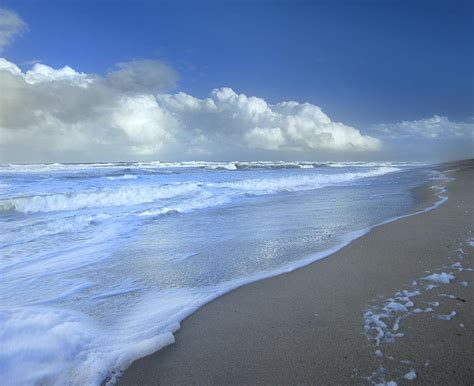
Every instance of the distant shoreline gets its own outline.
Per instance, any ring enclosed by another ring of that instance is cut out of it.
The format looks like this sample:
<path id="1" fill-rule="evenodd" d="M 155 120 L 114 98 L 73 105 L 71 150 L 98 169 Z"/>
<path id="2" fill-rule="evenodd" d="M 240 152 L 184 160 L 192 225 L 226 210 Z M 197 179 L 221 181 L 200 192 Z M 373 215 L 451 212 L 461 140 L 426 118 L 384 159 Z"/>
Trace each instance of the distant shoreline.
<path id="1" fill-rule="evenodd" d="M 440 164 L 439 168 L 456 179 L 447 183 L 449 200 L 437 209 L 402 217 L 373 228 L 368 233 L 331 255 L 331 259 L 319 260 L 293 272 L 252 283 L 226 294 L 204 306 L 184 321 L 181 330 L 176 333 L 176 343 L 133 363 L 120 380 L 118 384 L 195 383 L 359 383 L 364 381 L 356 377 L 368 376 L 379 367 L 380 361 L 367 346 L 367 338 L 363 333 L 363 315 L 369 303 L 379 296 L 387 296 L 416 280 L 427 270 L 434 271 L 442 266 L 447 253 L 455 253 L 456 245 L 464 241 L 474 229 L 472 218 L 473 199 L 468 196 L 473 190 L 474 161 Z M 453 382 L 468 383 L 473 380 L 466 352 L 462 359 L 455 356 L 448 364 L 457 372 Z M 443 383 L 442 368 L 418 370 L 420 380 Z M 453 347 L 448 342 L 450 352 L 463 354 L 473 334 L 471 327 L 463 345 Z M 472 326 L 473 317 L 472 306 L 466 303 L 470 308 L 466 314 L 458 312 L 457 320 L 468 320 L 463 325 Z M 436 202 L 433 189 L 424 187 L 417 192 L 431 202 Z M 403 347 L 402 352 L 412 356 L 420 347 Z M 442 356 L 428 346 L 426 355 Z M 401 370 L 395 367 L 394 371 L 399 378 Z M 450 323 L 447 329 L 456 330 Z"/>

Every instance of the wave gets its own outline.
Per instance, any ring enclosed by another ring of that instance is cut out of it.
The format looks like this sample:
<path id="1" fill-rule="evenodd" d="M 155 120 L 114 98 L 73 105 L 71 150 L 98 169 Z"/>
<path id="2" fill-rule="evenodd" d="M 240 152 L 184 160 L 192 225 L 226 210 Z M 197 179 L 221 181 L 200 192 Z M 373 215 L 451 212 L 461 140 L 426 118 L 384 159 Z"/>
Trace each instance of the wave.
<path id="1" fill-rule="evenodd" d="M 76 194 L 57 194 L 15 198 L 0 201 L 0 211 L 14 211 L 26 213 L 62 211 L 67 211 L 87 208 L 102 207 L 127 206 L 153 202 L 159 199 L 167 199 L 196 192 L 199 188 L 196 183 L 180 183 L 182 184 L 164 185 L 156 187 L 144 186 L 135 186 L 123 188 L 117 190 L 107 189 L 95 192 L 88 192 Z"/>
<path id="2" fill-rule="evenodd" d="M 77 215 L 56 219 L 44 221 L 39 221 L 33 224 L 24 225 L 19 228 L 13 228 L 9 231 L 0 234 L 0 247 L 4 247 L 8 246 L 32 241 L 40 238 L 53 236 L 64 233 L 78 232 L 111 217 L 110 215 L 104 214 L 99 214 L 95 215 Z"/>
<path id="3" fill-rule="evenodd" d="M 133 165 L 133 163 L 80 163 L 76 164 L 70 163 L 54 163 L 52 164 L 0 164 L 0 173 L 45 173 L 58 171 L 60 172 L 64 171 L 79 170 L 89 169 L 106 168 L 122 167 L 128 165 Z"/>
<path id="4" fill-rule="evenodd" d="M 243 285 L 291 271 L 327 257 L 364 235 L 377 226 L 434 209 L 446 201 L 448 197 L 443 195 L 447 189 L 438 186 L 438 200 L 431 206 L 416 212 L 390 218 L 377 224 L 341 235 L 334 246 L 295 261 L 289 262 L 278 267 L 208 286 L 173 288 L 161 290 L 153 290 L 133 302 L 128 312 L 119 319 L 119 323 L 104 328 L 85 314 L 65 309 L 26 306 L 6 309 L 0 314 L 0 319 L 4 332 L 0 338 L 6 354 L 9 358 L 7 385 L 10 380 L 20 384 L 40 383 L 46 380 L 54 380 L 55 384 L 87 383 L 93 385 L 114 385 L 119 375 L 136 359 L 148 355 L 174 343 L 174 334 L 180 327 L 180 322 L 210 301 Z M 141 290 L 140 284 L 130 281 L 125 281 L 113 289 L 91 296 L 95 302 Z M 90 288 L 90 283 L 83 283 L 60 295 L 60 299 Z M 25 373 L 25 357 L 28 365 L 41 370 Z M 36 350 L 31 351 L 32 341 Z M 87 362 L 83 359 L 87 355 Z M 189 255 L 180 258 L 186 259 Z"/>
<path id="5" fill-rule="evenodd" d="M 428 164 L 417 162 L 331 162 L 326 164 L 326 166 L 338 168 L 353 167 L 359 167 L 363 168 L 374 167 L 405 167 L 424 166 Z"/>
<path id="6" fill-rule="evenodd" d="M 208 208 L 223 205 L 231 201 L 231 196 L 226 194 L 218 195 L 213 195 L 210 193 L 202 194 L 198 197 L 193 199 L 186 200 L 182 202 L 172 205 L 167 206 L 157 209 L 152 209 L 144 211 L 138 214 L 140 216 L 157 216 L 170 214 L 177 213 L 187 213 L 191 212 L 195 210 Z"/>
<path id="7" fill-rule="evenodd" d="M 261 169 L 309 169 L 321 167 L 337 167 L 341 168 L 346 167 L 398 167 L 419 165 L 421 166 L 425 164 L 382 162 L 326 162 L 304 161 L 189 161 L 173 162 L 152 161 L 148 162 L 87 163 L 79 164 L 31 164 L 27 165 L 21 164 L 0 164 L 0 173 L 19 173 L 72 172 L 94 170 L 114 170 L 127 168 L 131 173 L 135 170 L 146 170 L 151 171 L 159 169 L 191 169 L 220 170 L 235 171 Z"/>
<path id="8" fill-rule="evenodd" d="M 378 176 L 401 170 L 393 167 L 382 167 L 369 171 L 348 173 L 300 175 L 271 178 L 232 180 L 225 182 L 200 182 L 196 181 L 157 186 L 137 186 L 123 187 L 117 190 L 105 189 L 98 191 L 73 194 L 56 194 L 14 198 L 0 201 L 0 211 L 14 211 L 24 213 L 67 211 L 89 208 L 105 207 L 130 206 L 154 202 L 158 200 L 177 198 L 181 200 L 178 204 L 174 203 L 172 207 L 154 209 L 149 213 L 187 212 L 194 209 L 219 205 L 229 201 L 228 190 L 237 195 L 258 195 L 316 189 L 337 184 L 346 183 L 363 178 Z M 188 198 L 196 199 L 190 205 Z M 208 204 L 215 201 L 214 205 Z M 205 200 L 201 199 L 204 194 Z"/>
<path id="9" fill-rule="evenodd" d="M 288 162 L 284 161 L 250 161 L 246 162 L 242 161 L 222 162 L 209 162 L 188 161 L 184 162 L 179 162 L 159 163 L 154 166 L 173 168 L 199 168 L 209 170 L 225 170 L 232 171 L 262 169 L 296 169 L 313 168 L 328 165 L 325 163 L 303 161 Z"/>
<path id="10" fill-rule="evenodd" d="M 295 191 L 315 189 L 337 184 L 345 183 L 363 178 L 378 176 L 393 172 L 399 171 L 399 168 L 389 167 L 382 167 L 371 171 L 350 173 L 330 174 L 303 175 L 274 178 L 254 179 L 248 179 L 229 182 L 208 184 L 211 186 L 221 188 L 228 188 L 241 191 L 250 194 L 267 194 L 277 192 L 286 191 L 290 192 Z"/>
<path id="11" fill-rule="evenodd" d="M 219 276 L 229 268 L 224 263 L 221 271 L 204 269 L 209 266 L 220 265 L 221 253 L 233 246 L 233 236 L 250 229 L 245 221 L 235 225 L 242 227 L 228 230 L 230 243 L 220 245 L 213 252 L 215 259 L 208 259 L 206 254 L 193 258 L 210 244 L 229 242 L 209 231 L 211 237 L 196 245 L 180 241 L 185 233 L 194 239 L 200 236 L 186 233 L 190 228 L 203 229 L 212 221 L 219 227 L 224 223 L 212 214 L 201 218 L 181 233 L 176 233 L 176 228 L 183 225 L 180 221 L 170 224 L 167 232 L 158 232 L 164 228 L 148 228 L 141 232 L 130 231 L 130 222 L 123 224 L 107 219 L 106 233 L 98 240 L 75 239 L 73 244 L 51 255 L 47 244 L 35 244 L 34 254 L 24 253 L 25 257 L 13 269 L 11 264 L 3 276 L 11 285 L 11 293 L 5 287 L 5 293 L 12 297 L 0 313 L 1 334 L 0 345 L 5 348 L 3 364 L 7 375 L 3 380 L 3 384 L 74 384 L 109 385 L 114 383 L 118 374 L 133 361 L 174 342 L 174 333 L 183 319 L 207 302 L 241 285 L 292 270 L 329 255 L 369 231 L 370 227 L 343 235 L 337 232 L 344 227 L 336 225 L 333 245 L 311 255 L 298 251 L 302 258 L 267 266 L 265 270 L 254 271 L 246 269 L 235 279 L 229 274 Z M 368 171 L 359 169 L 354 173 L 323 174 L 305 171 L 291 172 L 252 173 L 245 176 L 265 175 L 269 178 L 242 179 L 242 174 L 230 173 L 224 176 L 233 180 L 223 181 L 217 173 L 212 174 L 213 181 L 219 181 L 220 185 L 196 181 L 172 185 L 153 186 L 145 185 L 76 194 L 54 194 L 58 202 L 72 207 L 98 199 L 97 207 L 109 201 L 108 196 L 122 192 L 114 197 L 116 205 L 131 205 L 144 199 L 146 191 L 147 199 L 155 198 L 161 188 L 173 187 L 176 200 L 168 200 L 158 208 L 148 205 L 133 213 L 149 216 L 191 211 L 228 202 L 243 194 L 263 194 L 275 192 L 313 189 L 336 184 L 350 184 L 354 181 L 399 171 L 391 166 Z M 51 226 L 44 232 L 69 231 L 100 219 L 74 215 L 68 211 L 60 220 L 57 213 L 42 218 L 54 217 L 54 224 L 47 221 L 37 222 L 39 232 L 42 225 Z M 141 234 L 132 249 L 117 247 L 122 234 L 132 235 Z M 163 276 L 172 289 L 151 278 L 156 273 Z M 112 259 L 104 252 L 115 248 L 121 252 Z M 153 253 L 144 251 L 148 239 L 150 244 L 160 242 L 154 246 Z M 167 261 L 155 271 L 149 267 L 160 262 L 159 257 Z M 19 217 L 18 221 L 35 220 L 41 216 Z M 267 242 L 262 253 L 268 253 L 275 254 Z M 244 250 L 242 255 L 254 256 L 254 248 Z M 93 227 L 92 233 L 101 235 L 99 227 Z M 28 252 L 33 250 L 21 246 L 17 251 Z M 272 237 L 263 230 L 263 241 Z M 34 231 L 25 228 L 24 237 Z M 184 265 L 196 266 L 188 272 Z M 56 204 L 52 199 L 41 204 Z M 68 223 L 78 221 L 72 229 Z M 179 276 L 190 276 L 181 282 Z M 120 232 L 110 229 L 115 225 Z M 45 280 L 37 279 L 52 274 Z M 368 189 L 369 194 L 379 190 Z M 310 194 L 318 198 L 315 191 Z M 22 300 L 17 303 L 14 296 Z"/>
<path id="12" fill-rule="evenodd" d="M 114 177 L 110 176 L 106 177 L 107 179 L 112 180 L 119 180 L 136 179 L 137 177 L 137 175 L 125 174 L 125 175 Z"/>

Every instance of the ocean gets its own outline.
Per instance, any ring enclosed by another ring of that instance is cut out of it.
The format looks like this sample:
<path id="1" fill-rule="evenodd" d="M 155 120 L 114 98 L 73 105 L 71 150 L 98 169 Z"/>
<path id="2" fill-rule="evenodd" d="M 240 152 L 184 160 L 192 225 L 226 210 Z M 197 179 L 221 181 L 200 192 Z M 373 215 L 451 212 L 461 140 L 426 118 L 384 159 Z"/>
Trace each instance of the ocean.
<path id="1" fill-rule="evenodd" d="M 132 361 L 172 343 L 180 321 L 207 302 L 243 284 L 292 270 L 329 255 L 378 224 L 429 208 L 430 203 L 423 201 L 416 188 L 428 184 L 435 185 L 443 176 L 430 165 L 404 163 L 228 162 L 143 162 L 130 163 L 0 165 L 0 252 L 1 256 L 0 375 L 3 384 L 90 384 L 113 383 L 120 372 Z"/>

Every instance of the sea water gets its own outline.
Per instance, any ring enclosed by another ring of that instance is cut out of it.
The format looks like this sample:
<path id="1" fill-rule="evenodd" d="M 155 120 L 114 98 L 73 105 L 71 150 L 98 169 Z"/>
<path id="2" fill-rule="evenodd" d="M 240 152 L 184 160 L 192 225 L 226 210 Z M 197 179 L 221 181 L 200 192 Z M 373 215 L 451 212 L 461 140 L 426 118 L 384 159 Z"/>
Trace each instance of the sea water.
<path id="1" fill-rule="evenodd" d="M 0 301 L 0 376 L 3 384 L 88 384 L 113 383 L 118 373 L 134 360 L 172 343 L 180 321 L 205 303 L 243 284 L 297 268 L 328 255 L 377 224 L 426 208 L 414 188 L 441 177 L 428 165 L 398 163 L 230 162 L 185 162 L 177 163 L 148 162 L 134 163 L 0 165 Z"/>

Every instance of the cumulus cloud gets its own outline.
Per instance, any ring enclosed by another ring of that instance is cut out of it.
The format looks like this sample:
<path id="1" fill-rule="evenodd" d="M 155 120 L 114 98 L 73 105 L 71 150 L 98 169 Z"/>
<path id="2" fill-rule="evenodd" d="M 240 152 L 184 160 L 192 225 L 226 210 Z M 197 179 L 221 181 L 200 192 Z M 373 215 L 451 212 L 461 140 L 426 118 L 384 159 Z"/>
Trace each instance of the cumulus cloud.
<path id="1" fill-rule="evenodd" d="M 80 73 L 68 66 L 66 66 L 60 69 L 55 69 L 40 63 L 35 63 L 32 70 L 26 72 L 25 77 L 25 81 L 29 84 L 35 84 L 47 82 L 53 82 L 62 81 L 70 83 L 85 89 L 89 84 L 93 83 L 93 79 L 85 73 Z M 18 73 L 17 69 L 14 70 Z"/>
<path id="2" fill-rule="evenodd" d="M 136 61 L 117 63 L 107 74 L 107 78 L 109 85 L 120 90 L 125 92 L 148 93 L 159 93 L 175 87 L 178 77 L 176 71 L 167 65 L 157 60 L 134 60 Z"/>
<path id="3" fill-rule="evenodd" d="M 158 95 L 157 99 L 161 105 L 174 114 L 182 127 L 186 128 L 187 133 L 193 133 L 197 136 L 205 136 L 209 142 L 219 144 L 237 144 L 255 149 L 282 151 L 313 152 L 321 150 L 328 151 L 371 151 L 380 149 L 381 143 L 378 139 L 363 135 L 356 129 L 338 122 L 334 122 L 318 107 L 308 103 L 286 102 L 271 105 L 261 98 L 235 93 L 231 88 L 220 88 L 212 91 L 210 97 L 202 100 L 183 93 Z"/>
<path id="4" fill-rule="evenodd" d="M 28 162 L 69 161 L 85 161 L 97 159 L 127 159 L 127 157 L 138 157 L 156 152 L 166 143 L 171 143 L 176 125 L 174 118 L 167 112 L 161 109 L 152 95 L 130 95 L 119 92 L 108 86 L 106 81 L 96 76 L 80 73 L 68 67 L 56 69 L 40 64 L 36 65 L 24 74 L 16 65 L 0 58 L 0 85 L 2 89 L 0 96 L 0 151 L 3 161 Z"/>
<path id="5" fill-rule="evenodd" d="M 119 64 L 104 77 L 79 72 L 67 66 L 56 70 L 44 64 L 36 64 L 26 72 L 5 59 L 0 59 L 0 151 L 3 162 L 37 162 L 151 159 L 227 158 L 242 155 L 260 158 L 263 151 L 277 159 L 286 152 L 298 153 L 303 158 L 316 155 L 320 152 L 346 153 L 378 151 L 382 146 L 379 140 L 342 123 L 332 121 L 319 107 L 308 103 L 284 102 L 271 105 L 261 98 L 236 93 L 230 88 L 213 89 L 208 98 L 200 99 L 182 92 L 171 94 L 162 91 L 174 85 L 177 77 L 169 67 L 156 61 L 136 61 Z"/>
<path id="6" fill-rule="evenodd" d="M 409 121 L 404 121 L 393 124 L 381 124 L 374 127 L 375 131 L 380 135 L 390 139 L 417 138 L 436 140 L 441 139 L 460 139 L 465 138 L 474 140 L 474 122 L 455 122 L 451 121 L 446 117 L 435 115 L 433 117 L 424 119 Z"/>
<path id="7" fill-rule="evenodd" d="M 4 49 L 8 45 L 17 37 L 22 33 L 28 29 L 27 24 L 13 11 L 4 8 L 0 8 L 0 54 Z"/>

